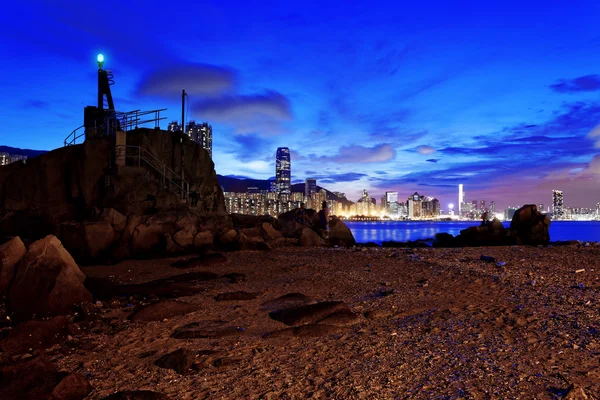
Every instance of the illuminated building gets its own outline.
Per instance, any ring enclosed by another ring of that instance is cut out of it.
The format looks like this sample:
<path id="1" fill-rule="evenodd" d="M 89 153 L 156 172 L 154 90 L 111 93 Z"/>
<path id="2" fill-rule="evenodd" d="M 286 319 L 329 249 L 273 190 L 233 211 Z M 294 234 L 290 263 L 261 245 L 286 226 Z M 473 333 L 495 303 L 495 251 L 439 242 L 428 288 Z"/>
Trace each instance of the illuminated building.
<path id="1" fill-rule="evenodd" d="M 422 218 L 423 214 L 422 209 L 422 201 L 423 197 L 416 192 L 412 195 L 408 197 L 408 218 L 411 219 L 418 218 Z"/>
<path id="2" fill-rule="evenodd" d="M 382 207 L 384 207 L 386 212 L 388 213 L 390 217 L 397 217 L 398 215 L 398 192 L 386 192 L 384 199 L 385 199 L 385 205 L 382 204 Z"/>
<path id="3" fill-rule="evenodd" d="M 10 155 L 7 153 L 0 153 L 0 166 L 4 165 L 8 165 L 10 162 Z"/>
<path id="4" fill-rule="evenodd" d="M 310 198 L 312 194 L 317 192 L 317 180 L 313 178 L 307 178 L 305 181 L 305 191 L 304 193 L 305 197 Z"/>
<path id="5" fill-rule="evenodd" d="M 207 151 L 212 160 L 212 126 L 205 122 L 199 124 L 194 121 L 189 121 L 186 125 L 186 132 L 192 141 L 201 146 Z M 181 132 L 181 125 L 177 121 L 173 121 L 168 124 L 167 130 L 170 132 Z"/>
<path id="6" fill-rule="evenodd" d="M 561 218 L 564 216 L 563 193 L 562 191 L 558 190 L 553 190 L 552 193 L 552 213 L 554 218 Z"/>
<path id="7" fill-rule="evenodd" d="M 284 195 L 291 194 L 291 160 L 290 155 L 289 148 L 285 147 L 278 147 L 276 155 L 276 174 L 277 194 Z"/>
<path id="8" fill-rule="evenodd" d="M 463 204 L 465 201 L 464 186 L 463 184 L 459 184 L 458 203 L 458 213 L 460 217 L 462 214 Z"/>

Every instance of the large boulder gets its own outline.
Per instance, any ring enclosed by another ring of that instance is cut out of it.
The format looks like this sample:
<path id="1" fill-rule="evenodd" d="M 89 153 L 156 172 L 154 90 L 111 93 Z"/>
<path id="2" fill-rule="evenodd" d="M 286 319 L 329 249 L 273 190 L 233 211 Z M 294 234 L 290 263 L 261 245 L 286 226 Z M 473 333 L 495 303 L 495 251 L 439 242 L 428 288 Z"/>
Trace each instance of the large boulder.
<path id="1" fill-rule="evenodd" d="M 516 238 L 516 244 L 529 245 L 547 245 L 550 241 L 549 229 L 550 223 L 548 216 L 539 212 L 536 205 L 532 204 L 533 205 L 525 205 L 516 211 L 510 224 L 511 234 Z"/>
<path id="2" fill-rule="evenodd" d="M 64 316 L 57 316 L 49 320 L 42 321 L 34 320 L 25 322 L 16 326 L 0 344 L 3 350 L 10 354 L 21 354 L 27 352 L 31 349 L 38 350 L 45 349 L 63 341 L 66 337 L 68 333 L 68 318 Z"/>
<path id="3" fill-rule="evenodd" d="M 163 231 L 163 224 L 148 221 L 148 222 L 139 225 L 134 231 L 131 240 L 131 250 L 134 255 L 146 255 L 150 253 L 158 252 L 165 249 L 166 243 L 165 237 Z"/>
<path id="4" fill-rule="evenodd" d="M 104 208 L 101 217 L 102 220 L 107 222 L 111 224 L 111 225 L 115 231 L 120 232 L 124 230 L 126 226 L 127 222 L 127 217 L 122 214 L 116 210 L 112 208 Z"/>
<path id="5" fill-rule="evenodd" d="M 19 237 L 14 237 L 0 246 L 0 296 L 3 296 L 6 292 L 15 275 L 15 270 L 16 266 L 21 260 L 26 253 L 26 249 L 25 246 Z"/>
<path id="6" fill-rule="evenodd" d="M 214 244 L 214 236 L 212 232 L 208 231 L 203 231 L 196 234 L 193 241 L 193 245 L 194 249 L 201 250 L 212 248 Z"/>
<path id="7" fill-rule="evenodd" d="M 283 237 L 283 234 L 275 229 L 271 223 L 267 222 L 263 222 L 260 228 L 260 233 L 262 237 L 265 241 L 268 241 L 278 239 Z"/>
<path id="8" fill-rule="evenodd" d="M 309 228 L 305 228 L 302 230 L 302 234 L 299 241 L 301 246 L 308 247 L 327 247 L 327 242 L 313 230 Z"/>
<path id="9" fill-rule="evenodd" d="M 8 297 L 10 309 L 17 319 L 26 319 L 32 316 L 62 315 L 71 312 L 73 305 L 92 300 L 92 295 L 84 286 L 85 277 L 71 256 L 55 236 L 50 235 L 33 243 L 17 267 L 15 278 L 9 289 Z"/>
<path id="10" fill-rule="evenodd" d="M 0 399 L 49 399 L 53 390 L 60 383 L 60 374 L 54 365 L 48 359 L 41 357 L 37 357 L 27 361 L 3 367 L 0 371 Z"/>
<path id="11" fill-rule="evenodd" d="M 355 246 L 356 242 L 351 231 L 343 221 L 337 217 L 333 216 L 330 221 L 329 240 L 330 244 L 345 247 L 350 247 Z"/>
<path id="12" fill-rule="evenodd" d="M 64 246 L 75 259 L 81 263 L 88 263 L 96 261 L 107 256 L 108 252 L 114 244 L 116 235 L 111 223 L 107 221 L 84 222 L 83 223 L 73 222 L 68 222 L 61 224 L 59 237 Z"/>

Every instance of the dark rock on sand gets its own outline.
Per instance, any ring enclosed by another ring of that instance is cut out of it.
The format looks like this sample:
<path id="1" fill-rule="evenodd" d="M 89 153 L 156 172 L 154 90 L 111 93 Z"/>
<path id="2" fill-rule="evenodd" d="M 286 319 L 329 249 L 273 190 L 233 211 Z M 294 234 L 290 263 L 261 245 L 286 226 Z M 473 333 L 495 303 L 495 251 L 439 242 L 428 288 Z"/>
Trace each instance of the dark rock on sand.
<path id="1" fill-rule="evenodd" d="M 142 307 L 130 315 L 129 319 L 135 322 L 143 321 L 147 322 L 154 321 L 160 321 L 174 317 L 197 311 L 202 307 L 200 305 L 171 300 L 162 300 L 162 301 Z"/>
<path id="2" fill-rule="evenodd" d="M 25 246 L 19 237 L 15 237 L 0 245 L 0 296 L 4 296 L 11 282 L 13 281 L 16 267 L 26 253 L 26 249 Z"/>
<path id="3" fill-rule="evenodd" d="M 268 313 L 271 318 L 287 325 L 294 326 L 308 324 L 314 324 L 339 311 L 351 311 L 344 302 L 338 301 L 331 301 L 327 302 L 323 302 L 302 306 L 278 310 Z"/>
<path id="4" fill-rule="evenodd" d="M 30 349 L 39 350 L 48 348 L 58 343 L 62 342 L 68 333 L 68 318 L 64 316 L 58 316 L 46 321 L 28 321 L 16 326 L 2 342 L 0 342 L 0 346 L 8 353 L 13 354 L 19 354 L 27 352 Z"/>
<path id="5" fill-rule="evenodd" d="M 230 326 L 224 325 L 228 322 L 219 320 L 206 320 L 185 325 L 177 329 L 171 336 L 172 338 L 181 339 L 208 338 L 216 338 L 241 334 L 244 330 L 243 328 L 235 326 Z"/>
<path id="6" fill-rule="evenodd" d="M 92 387 L 83 374 L 71 374 L 62 379 L 61 381 L 54 389 L 51 394 L 50 400 L 82 400 L 92 391 Z"/>
<path id="7" fill-rule="evenodd" d="M 70 313 L 74 304 L 92 301 L 92 295 L 84 286 L 85 277 L 71 256 L 55 236 L 50 235 L 33 243 L 17 267 L 15 278 L 9 289 L 9 306 L 17 319 L 26 319 L 34 315 L 40 316 L 65 314 Z"/>
<path id="8" fill-rule="evenodd" d="M 157 392 L 145 390 L 141 390 L 137 391 L 123 391 L 115 393 L 103 398 L 102 400 L 168 400 L 169 398 L 167 395 Z"/>
<path id="9" fill-rule="evenodd" d="M 311 228 L 304 228 L 299 242 L 301 246 L 308 247 L 326 247 L 327 245 L 326 241 L 320 236 Z"/>
<path id="10" fill-rule="evenodd" d="M 60 376 L 55 366 L 49 361 L 41 357 L 37 357 L 31 360 L 2 368 L 0 374 L 0 399 L 48 399 L 56 385 L 60 382 Z"/>
<path id="11" fill-rule="evenodd" d="M 330 221 L 329 240 L 330 245 L 335 245 L 343 247 L 353 247 L 356 243 L 355 239 L 351 231 L 343 221 L 337 217 L 333 216 Z"/>
<path id="12" fill-rule="evenodd" d="M 205 289 L 197 287 L 197 283 L 216 279 L 220 276 L 211 272 L 200 271 L 178 275 L 171 277 L 152 281 L 140 284 L 117 284 L 105 278 L 88 278 L 86 281 L 86 286 L 97 298 L 108 298 L 116 296 L 143 295 L 153 295 L 165 297 L 177 297 L 195 294 Z"/>
<path id="13" fill-rule="evenodd" d="M 297 307 L 306 305 L 314 303 L 312 299 L 300 293 L 290 293 L 279 297 L 275 299 L 270 300 L 262 304 L 262 309 L 265 310 L 272 311 L 281 309 Z"/>
<path id="14" fill-rule="evenodd" d="M 237 273 L 233 272 L 235 273 L 230 273 L 222 275 L 224 279 L 225 277 L 229 282 L 233 284 L 241 282 L 245 282 L 247 280 L 247 276 L 241 273 Z"/>
<path id="15" fill-rule="evenodd" d="M 210 266 L 225 263 L 229 260 L 221 253 L 209 253 L 200 256 L 182 259 L 174 262 L 171 265 L 178 268 L 190 268 L 202 266 Z"/>
<path id="16" fill-rule="evenodd" d="M 319 319 L 319 324 L 331 325 L 338 326 L 342 326 L 342 327 L 354 325 L 360 322 L 360 317 L 352 311 L 348 310 L 341 310 L 330 315 L 320 320 Z"/>
<path id="17" fill-rule="evenodd" d="M 526 205 L 517 210 L 514 215 L 510 225 L 510 228 L 516 238 L 516 244 L 543 245 L 547 245 L 550 240 L 549 230 L 550 222 L 548 216 L 539 212 L 536 205 L 532 204 L 533 205 Z"/>
<path id="18" fill-rule="evenodd" d="M 248 300 L 252 300 L 258 297 L 262 293 L 258 292 L 250 292 L 238 291 L 236 292 L 222 293 L 215 296 L 215 300 L 220 302 L 221 301 L 235 301 Z"/>
<path id="19" fill-rule="evenodd" d="M 161 368 L 168 369 L 173 369 L 178 373 L 182 375 L 188 374 L 192 372 L 191 369 L 192 365 L 196 362 L 196 353 L 192 351 L 184 349 L 179 349 L 162 357 L 155 361 L 155 365 Z"/>
<path id="20" fill-rule="evenodd" d="M 318 337 L 340 332 L 344 329 L 339 326 L 330 325 L 322 324 L 309 324 L 296 327 L 288 328 L 276 331 L 271 332 L 263 336 L 266 338 L 273 338 L 290 337 L 294 336 L 299 337 Z"/>

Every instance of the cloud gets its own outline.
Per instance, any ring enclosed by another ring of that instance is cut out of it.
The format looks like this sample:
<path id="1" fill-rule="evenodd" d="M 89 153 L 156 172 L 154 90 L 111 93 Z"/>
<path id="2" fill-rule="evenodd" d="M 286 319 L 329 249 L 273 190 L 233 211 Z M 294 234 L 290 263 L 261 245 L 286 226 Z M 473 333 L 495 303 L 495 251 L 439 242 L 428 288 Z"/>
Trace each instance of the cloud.
<path id="1" fill-rule="evenodd" d="M 348 172 L 350 173 L 341 173 L 313 174 L 309 177 L 317 180 L 317 184 L 323 183 L 327 183 L 350 182 L 357 181 L 363 178 L 369 176 L 364 173 Z"/>
<path id="2" fill-rule="evenodd" d="M 311 161 L 316 162 L 351 163 L 378 163 L 390 161 L 395 158 L 396 153 L 393 147 L 389 144 L 380 144 L 373 147 L 366 147 L 358 145 L 345 146 L 339 147 L 338 154 L 331 156 L 317 156 L 311 155 L 313 159 Z"/>
<path id="3" fill-rule="evenodd" d="M 561 79 L 556 83 L 548 87 L 555 91 L 561 93 L 586 92 L 592 91 L 596 91 L 600 90 L 600 75 L 587 75 L 572 79 Z"/>
<path id="4" fill-rule="evenodd" d="M 416 148 L 416 149 L 419 154 L 426 155 L 432 154 L 436 152 L 436 149 L 430 146 L 425 145 L 421 145 Z"/>
<path id="5" fill-rule="evenodd" d="M 594 147 L 596 148 L 600 148 L 600 124 L 598 125 L 588 133 L 587 137 L 595 141 Z"/>
<path id="6" fill-rule="evenodd" d="M 261 135 L 281 134 L 285 131 L 281 124 L 292 119 L 292 113 L 289 100 L 283 95 L 274 91 L 267 91 L 262 94 L 250 95 L 228 95 L 202 99 L 191 104 L 194 114 L 200 115 L 201 118 L 234 126 L 238 134 L 248 134 L 253 133 Z"/>
<path id="7" fill-rule="evenodd" d="M 428 159 L 425 161 L 433 163 L 436 163 L 440 160 L 436 159 Z"/>
<path id="8" fill-rule="evenodd" d="M 299 155 L 301 154 L 294 150 L 290 150 L 290 156 L 292 163 L 294 162 L 303 161 L 307 159 L 305 156 Z"/>
<path id="9" fill-rule="evenodd" d="M 268 156 L 265 157 L 265 162 L 272 162 L 276 158 L 269 149 L 273 149 L 273 143 L 269 140 L 262 138 L 255 134 L 249 134 L 247 135 L 233 135 L 232 138 L 234 142 L 233 146 L 227 151 L 229 154 L 233 154 L 238 160 L 246 162 L 255 160 L 268 153 Z"/>
<path id="10" fill-rule="evenodd" d="M 183 64 L 169 66 L 157 69 L 150 72 L 144 76 L 138 85 L 137 92 L 139 96 L 154 96 L 171 100 L 181 95 L 181 90 L 185 89 L 187 93 L 193 96 L 202 95 L 215 95 L 234 90 L 236 83 L 236 73 L 231 69 L 207 64 L 181 63 Z"/>
<path id="11" fill-rule="evenodd" d="M 39 110 L 48 108 L 50 104 L 49 102 L 40 100 L 28 100 L 23 103 L 23 107 L 29 109 L 39 109 Z"/>

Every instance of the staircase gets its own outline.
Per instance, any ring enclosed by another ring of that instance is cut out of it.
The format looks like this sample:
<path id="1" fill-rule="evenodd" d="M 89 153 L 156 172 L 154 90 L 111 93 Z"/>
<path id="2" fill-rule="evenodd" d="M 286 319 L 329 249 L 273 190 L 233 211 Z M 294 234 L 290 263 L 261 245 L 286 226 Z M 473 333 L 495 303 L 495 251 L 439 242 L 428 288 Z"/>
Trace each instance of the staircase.
<path id="1" fill-rule="evenodd" d="M 189 183 L 183 180 L 181 176 L 171 169 L 167 167 L 164 163 L 149 152 L 144 148 L 140 146 L 122 145 L 116 146 L 116 154 L 117 160 L 124 158 L 125 165 L 130 166 L 144 167 L 150 170 L 157 175 L 164 187 L 172 191 L 177 191 L 181 196 L 182 201 L 187 201 L 189 197 Z"/>

